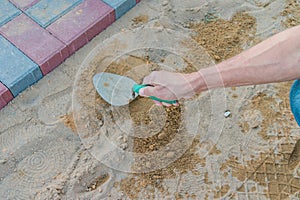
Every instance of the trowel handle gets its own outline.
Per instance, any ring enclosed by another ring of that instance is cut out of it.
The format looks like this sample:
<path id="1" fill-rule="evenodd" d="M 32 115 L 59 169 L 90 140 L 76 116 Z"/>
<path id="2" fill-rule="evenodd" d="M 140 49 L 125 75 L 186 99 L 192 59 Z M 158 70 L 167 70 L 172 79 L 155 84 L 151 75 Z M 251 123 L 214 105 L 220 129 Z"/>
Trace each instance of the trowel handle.
<path id="1" fill-rule="evenodd" d="M 153 100 L 166 103 L 171 104 L 176 104 L 177 102 L 177 100 L 165 100 L 158 98 L 154 96 L 150 96 L 149 98 Z M 133 89 L 134 92 L 138 94 L 139 94 L 139 90 L 146 87 L 154 87 L 151 85 L 147 84 L 141 85 L 135 84 L 132 89 Z"/>

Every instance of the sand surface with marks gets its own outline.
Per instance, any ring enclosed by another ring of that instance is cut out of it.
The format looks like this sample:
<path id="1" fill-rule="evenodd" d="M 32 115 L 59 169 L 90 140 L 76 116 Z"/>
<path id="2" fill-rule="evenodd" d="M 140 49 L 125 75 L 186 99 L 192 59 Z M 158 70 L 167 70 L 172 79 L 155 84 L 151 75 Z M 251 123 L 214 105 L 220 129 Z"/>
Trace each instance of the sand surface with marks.
<path id="1" fill-rule="evenodd" d="M 157 1 L 144 0 L 134 8 L 36 84 L 26 90 L 0 111 L 0 199 L 205 199 L 300 199 L 300 130 L 289 108 L 289 92 L 292 82 L 229 88 L 221 88 L 202 93 L 188 100 L 180 101 L 180 106 L 168 108 L 155 106 L 150 99 L 139 97 L 128 105 L 120 107 L 115 107 L 108 104 L 97 94 L 92 82 L 92 76 L 99 72 L 109 72 L 130 77 L 140 84 L 144 76 L 152 71 L 164 70 L 188 73 L 213 65 L 234 56 L 276 33 L 300 24 L 300 1 L 294 0 L 233 0 L 215 1 L 193 0 L 185 1 L 173 0 Z M 223 116 L 226 111 L 229 115 Z"/>

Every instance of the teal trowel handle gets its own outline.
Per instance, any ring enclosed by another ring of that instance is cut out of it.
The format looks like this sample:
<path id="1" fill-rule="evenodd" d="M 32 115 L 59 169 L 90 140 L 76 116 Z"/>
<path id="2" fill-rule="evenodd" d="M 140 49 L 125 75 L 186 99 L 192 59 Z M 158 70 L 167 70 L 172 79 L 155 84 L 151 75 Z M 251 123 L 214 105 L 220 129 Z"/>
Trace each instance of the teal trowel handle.
<path id="1" fill-rule="evenodd" d="M 166 103 L 170 104 L 174 104 L 177 103 L 177 100 L 165 100 L 158 98 L 154 96 L 150 96 L 149 98 L 153 100 Z M 145 84 L 147 85 L 141 85 L 135 84 L 133 87 L 133 91 L 138 94 L 139 94 L 139 90 L 145 87 L 148 87 L 152 85 L 149 85 Z"/>

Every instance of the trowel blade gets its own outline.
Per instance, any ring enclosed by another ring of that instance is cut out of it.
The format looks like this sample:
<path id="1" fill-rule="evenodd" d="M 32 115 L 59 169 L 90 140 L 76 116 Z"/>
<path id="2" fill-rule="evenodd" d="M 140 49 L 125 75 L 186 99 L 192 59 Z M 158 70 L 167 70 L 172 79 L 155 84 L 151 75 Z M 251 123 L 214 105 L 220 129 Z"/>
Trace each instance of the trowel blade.
<path id="1" fill-rule="evenodd" d="M 137 97 L 137 94 L 132 92 L 133 85 L 137 83 L 131 79 L 127 77 L 114 74 L 110 73 L 102 72 L 102 73 L 95 74 L 93 78 L 93 82 L 94 86 L 99 94 L 105 101 L 114 106 L 122 106 L 128 104 Z"/>

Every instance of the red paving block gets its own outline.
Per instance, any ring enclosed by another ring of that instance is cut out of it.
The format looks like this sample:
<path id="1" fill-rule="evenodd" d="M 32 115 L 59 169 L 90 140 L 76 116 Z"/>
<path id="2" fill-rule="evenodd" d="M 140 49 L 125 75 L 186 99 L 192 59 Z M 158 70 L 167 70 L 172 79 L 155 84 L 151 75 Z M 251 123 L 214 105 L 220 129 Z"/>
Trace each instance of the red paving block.
<path id="1" fill-rule="evenodd" d="M 4 107 L 9 102 L 13 99 L 13 96 L 9 90 L 0 82 L 0 109 Z"/>
<path id="2" fill-rule="evenodd" d="M 136 3 L 139 3 L 140 1 L 141 0 L 136 0 Z"/>
<path id="3" fill-rule="evenodd" d="M 6 24 L 0 28 L 0 33 L 35 62 L 40 66 L 41 70 L 44 75 L 51 71 L 57 66 L 63 62 L 69 55 L 67 47 L 60 41 L 53 36 L 46 30 L 41 27 L 24 14 L 22 14 Z"/>
<path id="4" fill-rule="evenodd" d="M 71 54 L 73 53 L 81 47 L 115 21 L 115 16 L 114 9 L 106 4 L 99 0 L 86 0 L 78 6 L 68 13 L 46 28 L 47 30 L 64 43 L 68 46 L 69 52 Z"/>

